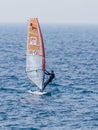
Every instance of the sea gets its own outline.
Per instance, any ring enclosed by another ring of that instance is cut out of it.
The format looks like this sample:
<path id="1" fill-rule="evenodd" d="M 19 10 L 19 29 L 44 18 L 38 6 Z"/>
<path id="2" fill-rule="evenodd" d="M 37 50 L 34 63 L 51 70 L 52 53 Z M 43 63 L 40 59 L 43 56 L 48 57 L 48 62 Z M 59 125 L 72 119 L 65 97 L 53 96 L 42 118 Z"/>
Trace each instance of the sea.
<path id="1" fill-rule="evenodd" d="M 98 130 L 98 25 L 62 25 L 52 24 L 40 24 L 44 40 L 45 51 L 46 59 L 46 69 L 49 71 L 54 70 L 55 74 L 55 78 L 44 90 L 52 94 L 42 95 L 34 95 L 28 92 L 28 90 L 38 90 L 35 84 L 31 83 L 27 76 L 26 71 L 26 54 L 27 40 L 28 24 L 0 24 L 0 130 L 62 130 Z"/>

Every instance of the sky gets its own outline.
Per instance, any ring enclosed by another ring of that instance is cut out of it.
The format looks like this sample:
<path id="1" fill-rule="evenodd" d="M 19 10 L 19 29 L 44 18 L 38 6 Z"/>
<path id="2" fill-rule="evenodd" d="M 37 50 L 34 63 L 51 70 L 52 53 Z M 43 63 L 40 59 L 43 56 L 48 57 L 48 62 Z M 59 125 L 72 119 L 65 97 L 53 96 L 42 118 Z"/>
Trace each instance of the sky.
<path id="1" fill-rule="evenodd" d="M 45 23 L 63 24 L 98 24 L 98 0 L 0 0 L 0 23 L 26 23 L 29 18 L 33 18 L 34 17 L 38 18 L 41 23 Z"/>

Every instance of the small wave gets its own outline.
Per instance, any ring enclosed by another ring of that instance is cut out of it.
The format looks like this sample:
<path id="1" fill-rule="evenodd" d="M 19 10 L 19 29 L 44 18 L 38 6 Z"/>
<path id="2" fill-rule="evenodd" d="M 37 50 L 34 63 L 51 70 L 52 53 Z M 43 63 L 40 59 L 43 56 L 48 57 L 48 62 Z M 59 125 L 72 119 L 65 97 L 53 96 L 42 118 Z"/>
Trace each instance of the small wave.
<path id="1" fill-rule="evenodd" d="M 86 94 L 95 93 L 93 91 L 89 90 L 84 90 L 80 93 Z"/>
<path id="2" fill-rule="evenodd" d="M 20 127 L 22 128 L 18 127 L 11 127 L 12 130 L 19 130 L 17 129 L 22 130 L 40 130 L 36 128 L 31 128 L 33 127 L 29 128 L 31 127 L 27 128 L 29 127 L 24 128 Z"/>
<path id="3" fill-rule="evenodd" d="M 54 83 L 49 84 L 52 86 L 64 86 L 62 84 Z"/>
<path id="4" fill-rule="evenodd" d="M 2 78 L 7 80 L 8 79 L 18 80 L 18 77 L 14 75 L 8 75 L 10 76 L 5 75 L 7 76 L 3 75 L 5 76 L 0 76 Z"/>

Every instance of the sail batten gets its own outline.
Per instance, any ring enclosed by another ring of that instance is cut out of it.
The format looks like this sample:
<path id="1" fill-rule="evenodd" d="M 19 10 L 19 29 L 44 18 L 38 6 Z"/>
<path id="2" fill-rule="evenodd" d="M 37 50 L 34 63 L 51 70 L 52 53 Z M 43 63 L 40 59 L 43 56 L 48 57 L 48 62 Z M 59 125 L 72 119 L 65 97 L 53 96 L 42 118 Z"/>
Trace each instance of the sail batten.
<path id="1" fill-rule="evenodd" d="M 29 22 L 29 27 L 27 41 L 27 46 L 26 61 L 26 70 L 28 78 L 35 84 L 36 84 L 37 87 L 41 89 L 43 88 L 44 79 L 45 63 L 45 55 L 44 44 L 42 35 L 39 23 L 37 18 L 31 18 Z"/>

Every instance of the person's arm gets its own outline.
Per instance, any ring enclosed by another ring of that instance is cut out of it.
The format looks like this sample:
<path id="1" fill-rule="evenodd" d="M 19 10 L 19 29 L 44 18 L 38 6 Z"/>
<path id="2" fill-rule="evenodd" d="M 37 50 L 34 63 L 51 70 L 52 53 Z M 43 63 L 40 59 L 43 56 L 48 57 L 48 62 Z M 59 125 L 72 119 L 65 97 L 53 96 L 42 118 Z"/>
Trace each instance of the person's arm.
<path id="1" fill-rule="evenodd" d="M 45 72 L 46 75 L 50 75 L 50 74 L 46 69 Z"/>

